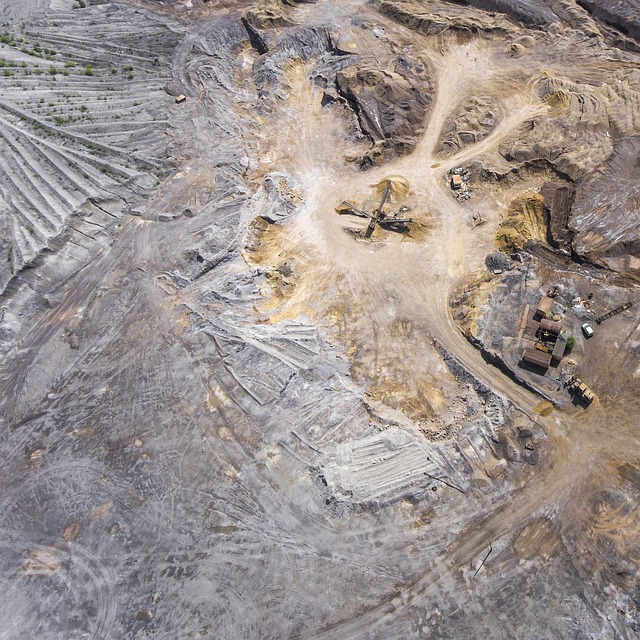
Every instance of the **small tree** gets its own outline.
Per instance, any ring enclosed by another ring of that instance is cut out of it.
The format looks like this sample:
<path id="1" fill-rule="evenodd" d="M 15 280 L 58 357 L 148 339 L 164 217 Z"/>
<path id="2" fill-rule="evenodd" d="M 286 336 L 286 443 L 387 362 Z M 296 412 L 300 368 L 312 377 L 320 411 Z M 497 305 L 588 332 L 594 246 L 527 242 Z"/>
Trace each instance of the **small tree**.
<path id="1" fill-rule="evenodd" d="M 567 337 L 566 348 L 570 352 L 575 345 L 575 338 L 572 336 Z"/>

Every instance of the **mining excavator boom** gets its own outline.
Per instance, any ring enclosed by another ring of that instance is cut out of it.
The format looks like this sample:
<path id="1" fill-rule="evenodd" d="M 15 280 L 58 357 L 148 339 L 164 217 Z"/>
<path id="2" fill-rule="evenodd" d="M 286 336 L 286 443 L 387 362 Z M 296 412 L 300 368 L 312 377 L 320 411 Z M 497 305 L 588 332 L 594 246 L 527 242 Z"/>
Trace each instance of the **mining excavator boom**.
<path id="1" fill-rule="evenodd" d="M 392 216 L 388 216 L 384 213 L 383 209 L 389 197 L 391 190 L 391 180 L 387 180 L 379 207 L 370 214 L 347 201 L 342 201 L 342 206 L 348 210 L 337 210 L 341 214 L 351 214 L 370 219 L 364 235 L 365 238 L 370 238 L 377 225 L 387 228 L 402 227 L 406 224 L 414 221 L 410 218 L 397 218 L 399 213 L 407 211 L 406 207 L 402 207 Z"/>
<path id="2" fill-rule="evenodd" d="M 371 217 L 364 237 L 366 238 L 370 238 L 376 226 L 379 222 L 383 213 L 383 208 L 389 195 L 391 185 L 391 181 L 387 179 L 381 202 L 378 208 Z"/>
<path id="3" fill-rule="evenodd" d="M 350 209 L 352 214 L 357 215 L 361 217 L 372 218 L 371 214 L 368 213 L 360 209 L 347 201 L 342 201 L 342 205 Z M 348 211 L 344 213 L 349 213 Z"/>

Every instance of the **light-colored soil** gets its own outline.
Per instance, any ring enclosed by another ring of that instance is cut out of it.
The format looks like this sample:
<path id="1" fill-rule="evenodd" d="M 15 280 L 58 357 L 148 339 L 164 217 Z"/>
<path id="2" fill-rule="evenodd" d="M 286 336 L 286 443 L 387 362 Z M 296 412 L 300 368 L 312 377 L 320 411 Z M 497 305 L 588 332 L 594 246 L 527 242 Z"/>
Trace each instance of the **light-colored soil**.
<path id="1" fill-rule="evenodd" d="M 387 18 L 363 0 L 276 6 L 292 24 L 265 31 L 269 53 L 257 56 L 238 17 L 223 4 L 135 1 L 127 34 L 138 24 L 167 20 L 179 38 L 170 60 L 172 80 L 188 97 L 182 106 L 165 97 L 172 163 L 162 164 L 158 185 L 137 192 L 132 217 L 120 211 L 100 242 L 88 243 L 82 253 L 69 248 L 93 218 L 79 222 L 59 248 L 29 269 L 12 275 L 2 319 L 3 360 L 0 366 L 0 450 L 2 454 L 0 581 L 7 595 L 0 622 L 8 637 L 425 638 L 633 637 L 638 618 L 633 592 L 638 569 L 638 373 L 616 386 L 605 381 L 618 369 L 633 370 L 637 330 L 629 326 L 600 372 L 602 395 L 591 407 L 555 407 L 508 377 L 469 343 L 452 317 L 451 298 L 473 282 L 484 282 L 473 320 L 499 285 L 483 266 L 514 200 L 553 172 L 550 164 L 528 169 L 503 153 L 556 115 L 537 84 L 549 68 L 572 77 L 574 62 L 555 57 L 552 38 L 562 39 L 563 27 L 547 36 L 473 9 L 472 18 L 503 31 L 425 36 Z M 427 69 L 433 94 L 423 133 L 412 152 L 363 172 L 354 163 L 370 146 L 340 101 L 323 106 L 323 79 L 347 61 L 318 34 L 301 28 L 327 24 L 362 55 L 379 53 L 383 65 L 409 60 Z M 46 142 L 16 125 L 5 162 L 6 192 L 30 195 L 25 211 L 60 211 L 41 185 L 18 183 L 19 156 L 55 168 Z M 395 192 L 393 206 L 405 204 L 414 223 L 407 236 L 378 227 L 370 241 L 359 236 L 367 221 L 335 211 L 344 199 L 372 211 L 389 176 L 398 176 L 410 186 L 407 194 Z M 445 155 L 439 152 L 443 133 L 477 94 L 500 116 L 486 136 Z M 470 201 L 456 199 L 446 179 L 449 171 L 461 165 L 474 168 Z M 116 136 L 123 171 L 130 143 L 125 130 L 101 122 L 95 135 Z M 574 150 L 568 132 L 558 126 L 558 140 L 577 153 L 591 131 L 586 123 Z M 521 229 L 541 241 L 537 207 Z M 515 58 L 507 45 L 527 32 L 526 52 Z M 441 10 L 449 21 L 466 13 L 463 6 L 445 4 Z M 585 35 L 566 27 L 566 49 Z M 76 137 L 54 151 L 77 154 Z M 622 56 L 598 40 L 603 58 Z M 606 139 L 597 111 L 594 139 Z M 77 10 L 54 9 L 71 22 Z M 115 186 L 90 173 L 98 188 Z M 628 327 L 630 314 L 609 325 Z M 624 53 L 629 70 L 639 62 Z"/>

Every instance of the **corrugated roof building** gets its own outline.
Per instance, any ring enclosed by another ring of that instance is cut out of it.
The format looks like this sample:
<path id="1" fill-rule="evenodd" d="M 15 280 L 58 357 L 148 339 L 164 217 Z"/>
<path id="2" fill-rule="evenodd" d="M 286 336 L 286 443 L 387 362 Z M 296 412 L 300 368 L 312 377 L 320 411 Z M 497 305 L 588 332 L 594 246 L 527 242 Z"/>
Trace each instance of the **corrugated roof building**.
<path id="1" fill-rule="evenodd" d="M 560 322 L 556 322 L 552 320 L 546 319 L 542 319 L 540 323 L 540 330 L 545 331 L 553 335 L 559 335 L 562 331 L 563 328 Z"/>
<path id="2" fill-rule="evenodd" d="M 543 318 L 544 318 L 550 313 L 553 301 L 549 296 L 544 296 L 540 301 L 536 309 L 536 314 Z"/>
<path id="3" fill-rule="evenodd" d="M 555 361 L 560 361 L 564 355 L 567 343 L 566 337 L 559 336 L 555 344 L 552 354 L 552 359 Z"/>
<path id="4" fill-rule="evenodd" d="M 523 352 L 522 356 L 522 360 L 526 362 L 540 367 L 546 369 L 550 366 L 552 359 L 552 355 L 548 353 L 543 352 L 536 349 L 526 348 Z"/>

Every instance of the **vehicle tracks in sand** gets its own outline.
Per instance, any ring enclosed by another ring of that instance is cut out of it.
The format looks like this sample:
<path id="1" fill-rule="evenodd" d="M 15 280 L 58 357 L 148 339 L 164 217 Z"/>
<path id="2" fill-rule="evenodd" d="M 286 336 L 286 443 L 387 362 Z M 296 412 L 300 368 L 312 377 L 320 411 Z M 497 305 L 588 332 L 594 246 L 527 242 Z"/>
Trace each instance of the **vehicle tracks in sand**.
<path id="1" fill-rule="evenodd" d="M 32 537 L 28 532 L 0 529 L 0 547 L 9 550 L 13 566 L 2 571 L 2 581 L 11 578 L 10 601 L 17 608 L 5 617 L 5 624 L 10 624 L 10 620 L 20 620 L 20 615 L 29 616 L 17 596 L 21 593 L 28 592 L 32 598 L 36 587 L 34 580 L 54 583 L 53 591 L 60 594 L 56 606 L 72 612 L 80 606 L 86 611 L 83 622 L 87 627 L 87 636 L 93 640 L 100 640 L 113 637 L 118 608 L 118 600 L 114 578 L 99 558 L 78 544 L 71 542 L 48 545 Z M 53 632 L 50 626 L 55 618 L 46 618 L 42 620 L 48 628 L 47 632 Z M 15 632 L 23 632 L 23 628 L 15 628 Z"/>
<path id="2" fill-rule="evenodd" d="M 471 375 L 544 428 L 553 443 L 550 456 L 535 469 L 535 478 L 485 514 L 468 521 L 425 571 L 356 614 L 304 633 L 304 638 L 381 638 L 387 625 L 417 605 L 438 601 L 439 596 L 459 586 L 461 570 L 486 550 L 487 545 L 520 531 L 547 509 L 577 510 L 585 497 L 568 507 L 575 486 L 589 472 L 590 438 L 594 430 L 604 440 L 603 413 L 597 408 L 576 428 L 573 412 L 539 416 L 539 399 L 488 365 L 457 329 L 448 310 L 449 297 L 465 274 L 483 263 L 475 237 L 463 222 L 463 208 L 451 195 L 444 180 L 447 170 L 494 150 L 546 107 L 537 102 L 528 82 L 520 82 L 512 96 L 500 98 L 504 116 L 486 138 L 444 159 L 435 150 L 443 127 L 453 111 L 475 87 L 472 75 L 488 67 L 487 56 L 474 45 L 454 45 L 441 54 L 433 53 L 437 82 L 435 101 L 426 133 L 413 154 L 361 175 L 334 160 L 342 149 L 339 130 L 318 113 L 319 98 L 304 76 L 292 74 L 298 104 L 292 117 L 300 118 L 298 156 L 280 159 L 304 186 L 306 201 L 296 217 L 281 227 L 281 249 L 293 257 L 302 276 L 295 293 L 280 306 L 282 316 L 304 308 L 320 325 L 327 311 L 327 300 L 337 293 L 352 306 L 347 321 L 359 315 L 361 323 L 377 320 L 370 334 L 374 343 L 372 362 L 379 363 L 381 355 L 405 356 L 399 348 L 403 336 L 391 338 L 392 312 L 400 308 L 407 316 L 421 319 L 426 347 L 416 357 L 428 352 L 430 341 L 437 340 Z M 222 421 L 228 413 L 226 442 L 210 445 L 241 468 L 224 488 L 198 487 L 218 500 L 232 517 L 233 525 L 220 525 L 220 531 L 232 533 L 237 529 L 262 544 L 250 550 L 258 560 L 275 548 L 312 558 L 325 548 L 313 536 L 318 529 L 326 539 L 340 535 L 329 520 L 305 511 L 306 505 L 292 504 L 281 486 L 260 485 L 268 476 L 255 459 L 256 443 L 233 443 L 233 426 L 257 433 L 261 401 L 228 367 L 216 385 L 230 407 L 216 407 Z M 90 300 L 106 274 L 145 258 L 153 269 L 170 273 L 169 260 L 153 243 L 152 222 L 131 220 L 109 250 L 80 272 L 70 284 L 63 303 L 40 319 L 9 357 L 0 388 L 5 394 L 5 416 L 17 426 L 24 417 L 23 399 L 31 365 L 69 319 Z M 399 242 L 390 237 L 371 244 L 354 241 L 332 208 L 344 198 L 368 194 L 370 186 L 390 174 L 401 174 L 411 182 L 419 207 L 430 213 L 435 225 L 424 242 Z M 116 610 L 115 577 L 76 542 L 62 548 L 89 578 L 91 595 L 95 594 L 97 614 L 90 631 L 93 637 L 113 637 Z M 16 502 L 57 480 L 86 474 L 95 493 L 123 493 L 126 483 L 109 480 L 105 488 L 98 487 L 105 473 L 77 464 L 44 465 L 11 487 L 0 503 L 0 511 L 8 519 Z M 208 385 L 207 370 L 227 367 L 225 347 L 230 343 L 247 343 L 243 335 L 225 331 L 223 324 L 213 322 L 206 337 L 178 338 L 202 387 Z M 119 309 L 119 319 L 93 342 L 93 350 L 105 350 L 129 315 L 165 313 L 163 295 L 156 287 L 148 294 L 149 306 Z M 348 554 L 348 545 L 339 548 L 331 562 L 369 573 L 377 579 L 401 577 L 382 565 L 371 567 Z M 206 25 L 184 44 L 176 63 L 186 69 L 191 48 L 207 35 Z M 182 296 L 202 318 L 208 312 L 196 289 L 187 287 Z M 260 586 L 268 590 L 271 570 L 277 570 L 277 557 L 266 558 Z M 233 539 L 218 546 L 221 561 L 224 552 L 238 558 L 242 547 Z M 198 546 L 196 561 L 176 560 L 174 574 L 209 557 Z M 221 578 L 240 607 L 244 601 L 229 574 Z M 612 438 L 604 454 L 614 457 L 624 447 L 624 438 Z M 137 526 L 154 534 L 159 524 L 149 518 L 139 518 Z M 511 71 L 508 61 L 491 73 L 495 83 Z M 204 100 L 188 72 L 181 77 L 198 100 Z M 345 539 L 384 530 L 378 523 L 374 529 L 345 533 Z M 275 353 L 293 369 L 308 362 Z M 152 204 L 159 211 L 172 194 L 169 189 Z M 18 553 L 36 545 L 27 538 L 12 550 Z M 183 459 L 162 469 L 168 475 L 184 464 Z M 7 531 L 5 537 L 11 546 L 21 532 Z M 25 440 L 16 437 L 13 451 L 17 455 Z M 273 425 L 275 443 L 286 438 Z M 237 248 L 240 230 L 226 251 Z M 42 554 L 52 554 L 51 548 L 40 541 Z M 268 344 L 272 334 L 265 332 L 258 335 Z M 277 414 L 277 401 L 264 402 Z M 405 365 L 410 377 L 413 363 L 409 357 Z M 347 329 L 358 333 L 363 324 Z M 187 532 L 179 543 L 189 543 Z"/>
<path id="3" fill-rule="evenodd" d="M 424 603 L 448 586 L 458 573 L 494 541 L 521 529 L 537 513 L 555 506 L 565 508 L 575 494 L 573 488 L 588 471 L 587 452 L 575 441 L 584 442 L 589 439 L 588 423 L 577 432 L 572 429 L 573 415 L 558 413 L 543 418 L 538 412 L 539 398 L 508 379 L 498 369 L 487 364 L 455 326 L 448 310 L 448 298 L 469 268 L 469 258 L 476 237 L 461 222 L 461 205 L 452 198 L 443 178 L 448 170 L 492 151 L 515 134 L 519 128 L 548 109 L 534 94 L 532 78 L 522 83 L 504 102 L 504 117 L 486 138 L 446 158 L 440 158 L 435 150 L 442 129 L 451 112 L 451 105 L 460 102 L 474 84 L 459 79 L 469 73 L 464 68 L 468 56 L 460 45 L 454 61 L 450 55 L 433 64 L 438 71 L 436 98 L 424 136 L 413 154 L 373 169 L 362 176 L 341 176 L 327 156 L 313 157 L 313 144 L 304 141 L 307 130 L 319 135 L 314 126 L 300 128 L 305 162 L 297 169 L 306 188 L 307 201 L 300 216 L 283 233 L 285 254 L 303 262 L 312 275 L 313 295 L 318 297 L 318 286 L 334 286 L 337 281 L 349 281 L 344 286 L 365 317 L 379 317 L 378 309 L 381 292 L 393 288 L 397 306 L 425 318 L 432 339 L 436 339 L 475 377 L 543 427 L 553 442 L 551 459 L 537 469 L 535 481 L 517 490 L 517 494 L 489 514 L 470 523 L 438 560 L 437 567 L 356 616 L 317 630 L 306 637 L 351 639 L 376 636 L 389 620 L 418 603 Z M 343 232 L 343 225 L 326 216 L 335 216 L 328 202 L 337 202 L 391 174 L 406 177 L 426 206 L 436 216 L 438 224 L 424 246 L 417 248 L 393 242 L 370 246 L 357 243 Z M 312 297 L 298 291 L 290 303 L 306 309 L 313 308 Z M 318 117 L 311 108 L 296 113 L 319 123 Z M 295 246 L 311 247 L 319 254 L 311 259 Z M 416 275 L 416 262 L 424 265 L 430 276 Z"/>
<path id="4" fill-rule="evenodd" d="M 104 252 L 102 256 L 83 268 L 67 285 L 67 292 L 63 302 L 51 313 L 43 315 L 29 331 L 20 338 L 16 346 L 6 357 L 5 362 L 11 362 L 11 366 L 0 380 L 0 394 L 4 396 L 4 410 L 5 420 L 12 423 L 20 422 L 23 416 L 18 414 L 20 397 L 29 374 L 30 367 L 37 355 L 79 310 L 88 304 L 89 300 L 95 295 L 98 285 L 115 267 L 131 249 L 135 240 L 136 230 L 141 221 L 130 219 L 125 225 L 118 239 L 118 243 Z"/>

